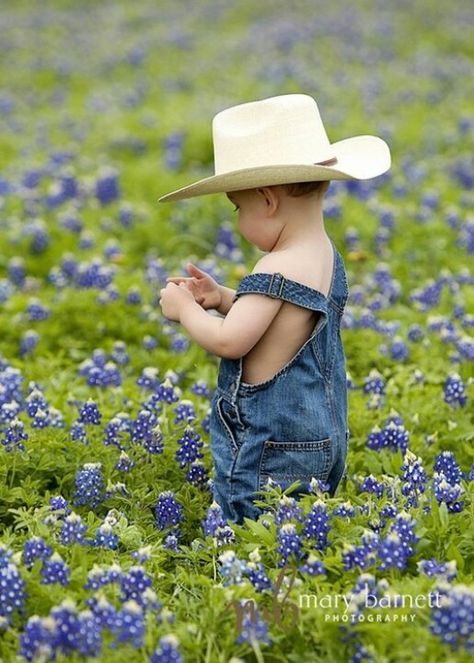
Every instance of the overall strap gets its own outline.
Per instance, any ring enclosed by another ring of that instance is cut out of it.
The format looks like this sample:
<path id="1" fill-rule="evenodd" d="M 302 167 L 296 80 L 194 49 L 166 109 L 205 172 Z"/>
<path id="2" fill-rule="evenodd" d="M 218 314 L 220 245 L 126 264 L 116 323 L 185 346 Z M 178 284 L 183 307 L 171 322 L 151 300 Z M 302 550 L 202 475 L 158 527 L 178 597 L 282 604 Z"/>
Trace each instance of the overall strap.
<path id="1" fill-rule="evenodd" d="M 280 273 L 262 273 L 258 272 L 244 276 L 240 282 L 236 291 L 234 302 L 241 294 L 262 294 L 285 301 L 316 311 L 321 311 L 327 314 L 328 310 L 326 297 L 318 291 L 303 284 L 285 277 Z"/>

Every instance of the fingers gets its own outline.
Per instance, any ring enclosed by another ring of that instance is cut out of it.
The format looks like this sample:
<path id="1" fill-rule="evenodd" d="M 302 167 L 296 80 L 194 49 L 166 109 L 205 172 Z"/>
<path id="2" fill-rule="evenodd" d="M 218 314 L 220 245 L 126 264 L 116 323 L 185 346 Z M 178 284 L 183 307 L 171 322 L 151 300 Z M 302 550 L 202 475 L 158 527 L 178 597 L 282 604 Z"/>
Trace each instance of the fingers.
<path id="1" fill-rule="evenodd" d="M 197 277 L 201 278 L 207 276 L 206 272 L 200 270 L 197 266 L 192 263 L 187 263 L 186 268 L 189 273 Z"/>

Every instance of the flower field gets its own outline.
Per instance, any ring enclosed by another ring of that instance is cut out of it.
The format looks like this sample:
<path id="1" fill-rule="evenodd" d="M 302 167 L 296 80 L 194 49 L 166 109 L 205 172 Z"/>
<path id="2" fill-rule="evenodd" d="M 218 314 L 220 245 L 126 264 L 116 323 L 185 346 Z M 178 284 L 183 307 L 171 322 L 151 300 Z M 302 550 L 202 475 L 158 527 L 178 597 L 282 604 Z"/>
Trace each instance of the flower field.
<path id="1" fill-rule="evenodd" d="M 463 662 L 474 656 L 473 512 L 474 470 L 474 323 L 473 108 L 468 82 L 472 75 L 472 2 L 439 3 L 434 0 L 336 2 L 247 0 L 29 1 L 1 3 L 0 174 L 0 661 L 84 661 L 165 663 Z M 294 92 L 305 92 L 317 99 L 331 142 L 359 134 L 381 135 L 391 147 L 392 170 L 371 181 L 332 182 L 325 198 L 325 226 L 345 260 L 350 292 L 341 328 L 347 362 L 350 437 L 347 473 L 332 499 L 320 481 L 299 501 L 272 483 L 259 497 L 265 512 L 256 522 L 227 523 L 212 497 L 213 470 L 209 444 L 210 402 L 217 382 L 218 358 L 204 351 L 160 312 L 159 293 L 169 275 L 183 274 L 189 260 L 229 287 L 235 287 L 260 255 L 236 233 L 232 208 L 223 194 L 158 205 L 158 196 L 212 173 L 211 117 L 221 109 L 241 102 Z"/>

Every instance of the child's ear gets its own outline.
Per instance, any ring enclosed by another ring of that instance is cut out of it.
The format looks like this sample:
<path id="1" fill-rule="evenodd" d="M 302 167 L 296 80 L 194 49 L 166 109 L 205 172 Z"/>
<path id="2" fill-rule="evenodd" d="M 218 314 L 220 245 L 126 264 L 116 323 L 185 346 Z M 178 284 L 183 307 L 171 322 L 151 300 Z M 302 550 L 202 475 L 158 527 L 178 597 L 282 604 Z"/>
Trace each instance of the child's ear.
<path id="1" fill-rule="evenodd" d="M 266 207 L 266 212 L 267 216 L 273 216 L 278 209 L 280 200 L 278 191 L 277 187 L 263 187 L 257 189 L 257 193 L 263 197 Z"/>

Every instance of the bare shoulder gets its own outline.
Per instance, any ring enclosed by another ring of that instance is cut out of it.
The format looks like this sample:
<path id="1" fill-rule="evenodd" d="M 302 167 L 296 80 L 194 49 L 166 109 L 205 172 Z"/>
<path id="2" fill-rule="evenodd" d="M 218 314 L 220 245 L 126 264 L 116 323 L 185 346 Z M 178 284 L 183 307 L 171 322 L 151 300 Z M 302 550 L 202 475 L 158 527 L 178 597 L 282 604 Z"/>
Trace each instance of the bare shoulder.
<path id="1" fill-rule="evenodd" d="M 281 251 L 275 251 L 264 255 L 258 260 L 251 273 L 263 272 L 264 273 L 286 272 L 291 265 L 292 261 L 290 256 Z"/>

